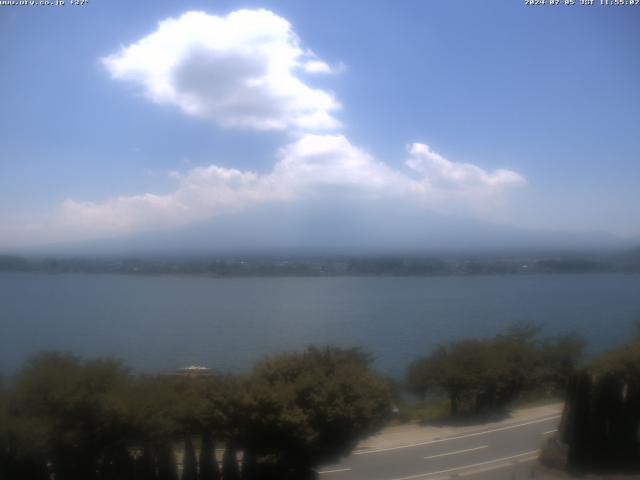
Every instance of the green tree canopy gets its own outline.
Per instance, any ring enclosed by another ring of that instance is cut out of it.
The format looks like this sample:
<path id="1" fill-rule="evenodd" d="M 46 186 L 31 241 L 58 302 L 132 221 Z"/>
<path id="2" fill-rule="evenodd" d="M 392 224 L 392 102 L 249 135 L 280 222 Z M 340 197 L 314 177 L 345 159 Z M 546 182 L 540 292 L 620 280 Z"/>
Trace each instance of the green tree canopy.
<path id="1" fill-rule="evenodd" d="M 357 349 L 325 348 L 321 349 L 311 347 L 303 352 L 275 356 L 258 364 L 248 382 L 243 404 L 247 416 L 243 442 L 257 455 L 270 456 L 278 462 L 302 471 L 323 462 L 332 461 L 350 452 L 361 438 L 372 433 L 382 425 L 390 411 L 389 393 L 384 381 L 371 370 L 369 357 Z"/>
<path id="2" fill-rule="evenodd" d="M 47 436 L 47 456 L 51 460 L 57 478 L 61 480 L 92 478 L 101 465 L 108 465 L 112 457 L 126 447 L 125 439 L 128 426 L 112 407 L 112 393 L 128 381 L 128 371 L 118 360 L 104 359 L 85 361 L 73 355 L 48 352 L 32 357 L 18 376 L 15 388 L 13 402 L 15 419 L 27 419 L 40 425 L 39 431 Z"/>
<path id="3" fill-rule="evenodd" d="M 444 392 L 448 395 L 453 416 L 462 411 L 476 411 L 499 408 L 528 388 L 544 386 L 550 389 L 560 390 L 564 388 L 580 357 L 584 343 L 577 335 L 565 335 L 541 340 L 537 338 L 541 328 L 534 325 L 520 324 L 490 339 L 466 339 L 439 346 L 432 353 L 413 362 L 407 370 L 407 383 L 411 391 L 423 397 L 429 392 Z"/>

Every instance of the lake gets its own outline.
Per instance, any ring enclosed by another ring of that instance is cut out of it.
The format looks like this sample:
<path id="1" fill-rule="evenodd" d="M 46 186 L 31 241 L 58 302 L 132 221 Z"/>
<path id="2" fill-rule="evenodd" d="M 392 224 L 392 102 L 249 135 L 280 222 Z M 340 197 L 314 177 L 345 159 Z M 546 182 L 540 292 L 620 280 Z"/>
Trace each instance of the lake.
<path id="1" fill-rule="evenodd" d="M 301 348 L 312 343 L 362 347 L 376 356 L 376 367 L 386 374 L 401 375 L 410 361 L 441 343 L 463 337 L 492 336 L 514 322 L 544 323 L 546 335 L 575 330 L 587 337 L 592 352 L 620 344 L 631 336 L 633 322 L 640 319 L 640 276 L 624 274 L 412 277 L 251 278 L 208 278 L 180 276 L 54 275 L 21 273 L 0 273 L 0 370 L 7 374 L 16 370 L 30 353 L 48 349 L 64 350 L 90 356 L 107 354 L 119 356 L 136 370 L 153 372 L 197 363 L 221 370 L 242 371 L 267 354 Z"/>

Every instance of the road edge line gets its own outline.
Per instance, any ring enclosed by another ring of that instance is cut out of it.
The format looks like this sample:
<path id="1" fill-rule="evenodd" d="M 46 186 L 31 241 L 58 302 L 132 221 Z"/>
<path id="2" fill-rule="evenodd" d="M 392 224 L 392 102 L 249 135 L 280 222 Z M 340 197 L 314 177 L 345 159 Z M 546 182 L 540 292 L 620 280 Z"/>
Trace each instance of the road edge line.
<path id="1" fill-rule="evenodd" d="M 384 452 L 433 444 L 481 435 L 512 429 L 561 418 L 562 415 L 553 415 L 555 416 L 546 417 L 522 423 L 507 425 L 502 427 L 455 436 L 440 439 L 436 439 L 412 444 L 376 449 L 357 451 L 353 452 L 353 455 L 360 455 Z"/>

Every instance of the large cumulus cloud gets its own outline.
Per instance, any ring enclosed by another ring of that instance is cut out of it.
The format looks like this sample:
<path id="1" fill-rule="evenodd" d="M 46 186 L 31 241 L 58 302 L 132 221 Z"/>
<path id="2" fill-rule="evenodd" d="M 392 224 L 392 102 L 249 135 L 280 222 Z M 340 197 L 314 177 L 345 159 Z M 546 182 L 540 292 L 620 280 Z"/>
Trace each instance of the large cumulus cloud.
<path id="1" fill-rule="evenodd" d="M 499 201 L 508 189 L 524 182 L 524 178 L 515 172 L 507 170 L 487 171 L 475 165 L 458 163 L 446 159 L 423 144 L 410 145 L 406 168 L 394 169 L 353 144 L 343 135 L 327 135 L 307 134 L 280 150 L 278 161 L 270 172 L 263 174 L 211 165 L 193 168 L 182 173 L 171 172 L 178 184 L 172 193 L 163 195 L 149 194 L 119 197 L 102 203 L 67 200 L 62 207 L 62 214 L 66 224 L 92 231 L 126 233 L 142 229 L 180 225 L 238 211 L 267 203 L 290 202 L 314 198 L 348 201 L 353 198 L 401 200 L 413 204 L 421 204 L 442 211 L 457 211 L 461 209 L 481 212 L 489 202 Z"/>
<path id="2" fill-rule="evenodd" d="M 174 105 L 187 114 L 211 120 L 224 127 L 240 127 L 264 130 L 302 129 L 307 130 L 331 129 L 340 126 L 332 113 L 340 107 L 332 93 L 306 85 L 300 73 L 319 74 L 332 72 L 332 67 L 319 59 L 309 50 L 303 49 L 297 36 L 288 21 L 266 10 L 239 10 L 222 17 L 199 12 L 188 12 L 177 18 L 170 18 L 160 22 L 154 32 L 101 60 L 113 78 L 137 84 L 149 99 L 160 104 Z"/>

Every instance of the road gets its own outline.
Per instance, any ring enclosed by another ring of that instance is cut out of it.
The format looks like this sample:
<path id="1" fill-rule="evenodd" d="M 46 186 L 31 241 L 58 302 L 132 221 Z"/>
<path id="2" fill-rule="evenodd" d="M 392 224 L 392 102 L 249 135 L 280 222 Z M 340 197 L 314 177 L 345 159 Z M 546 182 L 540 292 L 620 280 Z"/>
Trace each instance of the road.
<path id="1" fill-rule="evenodd" d="M 474 480 L 506 480 L 530 478 L 543 478 L 536 474 L 536 459 L 541 445 L 547 437 L 556 431 L 560 415 L 552 415 L 520 422 L 491 425 L 484 429 L 452 436 L 403 445 L 357 451 L 338 464 L 326 466 L 319 470 L 321 480 L 412 480 L 416 479 L 435 480 L 464 477 Z"/>

